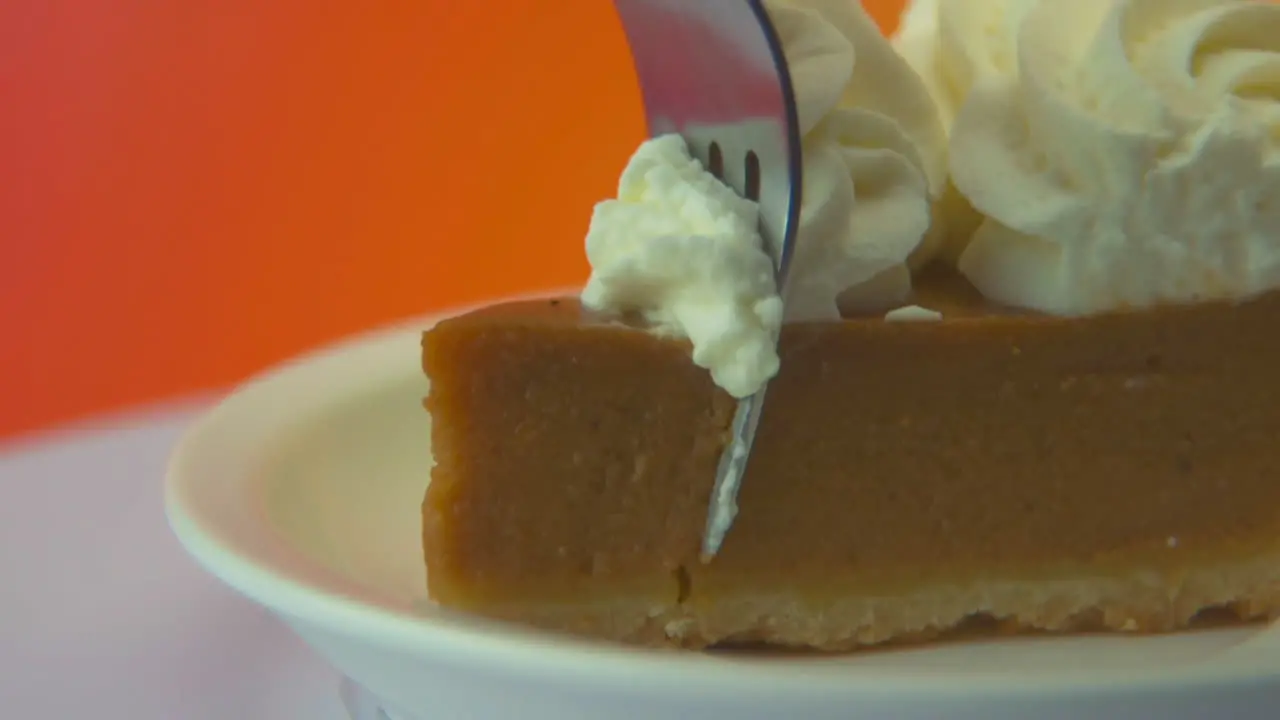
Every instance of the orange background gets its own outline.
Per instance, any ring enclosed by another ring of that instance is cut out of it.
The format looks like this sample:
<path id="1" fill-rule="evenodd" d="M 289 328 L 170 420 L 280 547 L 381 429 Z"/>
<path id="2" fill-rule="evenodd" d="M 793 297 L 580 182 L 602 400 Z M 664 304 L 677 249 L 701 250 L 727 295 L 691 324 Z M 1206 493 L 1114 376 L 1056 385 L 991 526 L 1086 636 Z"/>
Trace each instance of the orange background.
<path id="1" fill-rule="evenodd" d="M 642 134 L 641 108 L 621 30 L 607 0 L 377 0 L 5 0 L 0 3 L 0 389 L 0 436 L 128 404 L 227 384 L 302 349 L 362 328 L 448 305 L 506 293 L 578 283 L 586 276 L 580 243 L 593 202 L 612 191 L 617 173 Z M 866 0 L 884 26 L 893 25 L 902 0 Z"/>

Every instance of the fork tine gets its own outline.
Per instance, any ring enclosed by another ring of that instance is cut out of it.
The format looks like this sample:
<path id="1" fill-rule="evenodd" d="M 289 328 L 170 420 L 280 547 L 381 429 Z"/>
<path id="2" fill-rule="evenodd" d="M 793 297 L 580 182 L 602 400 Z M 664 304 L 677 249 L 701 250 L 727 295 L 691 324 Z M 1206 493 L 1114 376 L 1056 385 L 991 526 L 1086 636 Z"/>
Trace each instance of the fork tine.
<path id="1" fill-rule="evenodd" d="M 761 0 L 614 0 L 630 45 L 643 95 L 650 134 L 682 134 L 693 156 L 737 193 L 760 204 L 760 234 L 774 262 L 779 293 L 785 301 L 789 265 L 800 206 L 801 160 L 798 118 L 788 69 L 777 34 Z M 717 554 L 737 512 L 737 497 L 763 406 L 764 388 L 738 403 L 728 443 L 722 453 L 709 503 L 701 557 L 707 563 Z"/>

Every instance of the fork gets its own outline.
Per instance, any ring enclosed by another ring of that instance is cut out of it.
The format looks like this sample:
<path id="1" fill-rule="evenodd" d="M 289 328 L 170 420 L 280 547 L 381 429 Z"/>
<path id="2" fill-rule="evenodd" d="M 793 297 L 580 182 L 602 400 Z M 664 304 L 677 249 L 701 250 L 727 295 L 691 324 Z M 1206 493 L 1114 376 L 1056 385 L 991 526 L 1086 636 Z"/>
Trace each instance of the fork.
<path id="1" fill-rule="evenodd" d="M 760 0 L 613 0 L 630 46 L 641 89 L 650 136 L 678 132 L 706 169 L 745 198 L 759 203 L 760 234 L 774 263 L 779 294 L 785 303 L 789 265 L 798 221 L 801 193 L 801 151 L 799 126 L 790 75 L 777 33 Z M 710 499 L 700 555 L 704 564 L 715 558 L 737 513 L 737 498 L 763 408 L 766 386 L 737 404 L 728 442 L 721 454 Z"/>

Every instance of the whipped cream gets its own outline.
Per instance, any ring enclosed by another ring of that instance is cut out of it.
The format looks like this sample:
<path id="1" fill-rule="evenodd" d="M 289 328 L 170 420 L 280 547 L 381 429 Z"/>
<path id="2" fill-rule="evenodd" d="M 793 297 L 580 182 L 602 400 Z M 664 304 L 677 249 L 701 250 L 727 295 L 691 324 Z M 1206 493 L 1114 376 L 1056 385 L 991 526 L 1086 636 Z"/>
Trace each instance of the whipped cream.
<path id="1" fill-rule="evenodd" d="M 854 311 L 894 306 L 910 293 L 910 277 L 906 264 L 931 228 L 933 204 L 946 180 L 945 132 L 934 102 L 920 78 L 895 51 L 859 3 L 848 0 L 777 0 L 767 4 L 788 60 L 798 107 L 804 150 L 804 196 L 787 297 L 787 319 L 839 319 L 841 304 Z"/>
<path id="2" fill-rule="evenodd" d="M 949 143 L 950 170 L 955 186 L 985 218 L 958 259 L 959 269 L 991 300 L 1065 316 L 1172 303 L 1247 297 L 1280 285 L 1280 4 L 1237 0 L 939 0 L 930 8 L 923 2 L 898 41 L 923 74 L 936 73 L 931 85 L 941 106 L 955 108 Z M 936 42 L 927 53 L 928 23 L 936 27 Z"/>
<path id="3" fill-rule="evenodd" d="M 939 41 L 938 0 L 913 0 L 907 3 L 900 17 L 897 29 L 891 39 L 891 45 L 918 75 L 932 96 L 939 115 L 942 119 L 944 131 L 948 131 L 958 103 L 956 95 L 943 80 Z"/>
<path id="4" fill-rule="evenodd" d="M 933 99 L 944 128 L 948 134 L 958 109 L 970 91 L 974 75 L 998 72 L 997 68 L 1011 65 L 1011 53 L 998 28 L 1008 19 L 1004 12 L 1012 0 L 993 2 L 986 0 L 947 4 L 946 35 L 942 29 L 940 0 L 914 0 L 906 5 L 891 44 L 916 72 Z M 925 260 L 939 257 L 954 264 L 972 234 L 982 222 L 982 218 L 954 186 L 949 169 L 946 184 L 934 206 L 933 230 L 927 240 L 929 253 L 920 253 Z M 1017 15 L 1015 7 L 1009 14 Z"/>
<path id="5" fill-rule="evenodd" d="M 941 312 L 917 305 L 907 305 L 890 311 L 885 314 L 884 319 L 890 322 L 933 322 L 941 320 L 943 316 Z"/>
<path id="6" fill-rule="evenodd" d="M 931 226 L 931 207 L 946 182 L 945 132 L 928 90 L 857 2 L 846 0 L 777 0 L 768 5 L 789 62 L 803 136 L 804 194 L 788 289 L 785 320 L 839 319 L 839 302 L 885 310 L 902 304 L 911 289 L 907 264 Z M 639 312 L 660 331 L 691 340 L 694 363 L 709 369 L 715 382 L 737 398 L 752 394 L 777 372 L 776 336 L 784 319 L 771 264 L 757 231 L 757 208 L 721 184 L 692 159 L 680 138 L 666 135 L 643 143 L 622 175 L 617 198 L 597 205 L 587 237 L 587 254 L 593 271 L 581 297 L 587 307 L 606 312 Z"/>
<path id="7" fill-rule="evenodd" d="M 678 135 L 665 135 L 643 142 L 622 174 L 616 199 L 603 201 L 595 207 L 586 241 L 587 256 L 593 270 L 580 298 L 586 307 L 602 311 L 641 313 L 658 331 L 690 339 L 694 363 L 709 370 L 715 382 L 736 398 L 751 395 L 778 371 L 776 340 L 782 321 L 782 302 L 776 287 L 773 263 L 758 232 L 758 209 L 755 203 L 744 199 L 705 170 Z"/>
<path id="8" fill-rule="evenodd" d="M 912 0 L 905 8 L 891 44 L 918 74 L 931 94 L 947 131 L 978 80 L 1016 74 L 1015 37 L 1019 24 L 1036 0 Z"/>

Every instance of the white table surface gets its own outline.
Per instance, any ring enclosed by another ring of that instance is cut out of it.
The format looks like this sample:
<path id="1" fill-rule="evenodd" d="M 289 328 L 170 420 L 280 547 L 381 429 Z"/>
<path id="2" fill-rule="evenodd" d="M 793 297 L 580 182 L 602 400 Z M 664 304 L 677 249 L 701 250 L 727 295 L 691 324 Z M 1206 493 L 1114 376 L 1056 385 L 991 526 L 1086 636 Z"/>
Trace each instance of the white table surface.
<path id="1" fill-rule="evenodd" d="M 163 514 L 161 482 L 168 452 L 193 416 L 198 403 L 102 421 L 73 430 L 0 444 L 0 717 L 27 720 L 90 718 L 97 720 L 345 720 L 338 694 L 339 676 L 263 610 L 231 593 L 186 557 L 170 533 Z"/>

